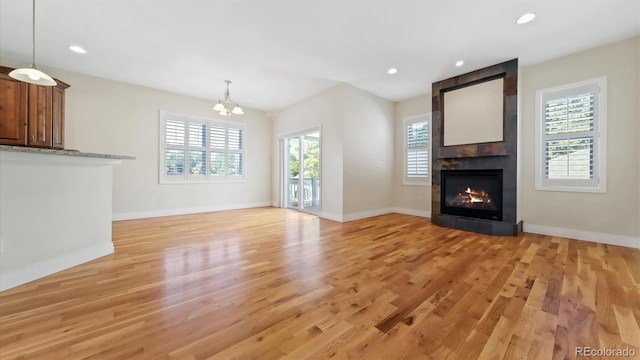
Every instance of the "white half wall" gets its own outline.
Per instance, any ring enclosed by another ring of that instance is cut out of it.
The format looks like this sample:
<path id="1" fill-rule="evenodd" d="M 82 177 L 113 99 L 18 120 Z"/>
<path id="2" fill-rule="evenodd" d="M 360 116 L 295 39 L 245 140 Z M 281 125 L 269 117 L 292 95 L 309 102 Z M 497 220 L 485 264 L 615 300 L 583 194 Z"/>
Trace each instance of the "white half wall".
<path id="1" fill-rule="evenodd" d="M 113 161 L 104 159 L 75 158 L 70 156 L 23 153 L 0 151 L 0 239 L 1 243 L 0 262 L 0 291 L 7 289 L 97 258 L 113 252 L 111 214 Z"/>

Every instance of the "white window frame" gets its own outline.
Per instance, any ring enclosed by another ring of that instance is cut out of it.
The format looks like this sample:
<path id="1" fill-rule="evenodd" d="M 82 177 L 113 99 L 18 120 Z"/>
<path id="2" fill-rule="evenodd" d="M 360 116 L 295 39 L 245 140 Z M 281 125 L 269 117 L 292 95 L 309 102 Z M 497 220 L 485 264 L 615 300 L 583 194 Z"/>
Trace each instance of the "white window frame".
<path id="1" fill-rule="evenodd" d="M 432 160 L 432 118 L 431 113 L 426 113 L 405 117 L 403 120 L 403 175 L 403 185 L 420 186 L 431 186 Z M 427 171 L 427 175 L 423 177 L 409 177 L 407 173 L 407 157 L 408 151 L 407 126 L 418 123 L 422 123 L 426 122 L 428 126 L 428 142 L 426 149 L 428 153 L 428 162 L 429 166 Z"/>
<path id="2" fill-rule="evenodd" d="M 239 122 L 207 118 L 199 116 L 189 115 L 166 111 L 160 111 L 159 128 L 159 184 L 166 184 L 220 183 L 244 182 L 246 177 L 246 154 L 247 140 L 246 125 Z M 184 174 L 178 175 L 165 175 L 165 148 L 184 149 L 185 155 Z M 166 144 L 165 137 L 165 124 L 167 120 L 181 121 L 185 123 L 185 137 L 184 146 Z M 193 175 L 189 174 L 189 150 L 203 150 L 206 152 L 205 167 L 205 175 Z M 191 147 L 188 142 L 189 124 L 202 124 L 206 126 L 206 143 L 204 147 Z M 215 150 L 224 151 L 225 155 L 225 163 L 224 175 L 216 175 L 210 174 L 210 153 Z M 210 128 L 213 126 L 225 127 L 225 147 L 213 148 L 210 143 Z M 242 175 L 228 175 L 228 159 L 230 153 L 241 154 L 242 162 L 241 160 Z M 234 129 L 240 129 L 242 132 L 242 141 L 241 150 L 229 149 L 229 128 Z"/>
<path id="3" fill-rule="evenodd" d="M 607 164 L 606 147 L 607 99 L 607 80 L 605 76 L 541 90 L 536 91 L 535 118 L 536 125 L 535 138 L 535 189 L 545 191 L 606 193 L 606 172 Z M 549 179 L 545 177 L 545 140 L 550 136 L 545 134 L 545 105 L 548 100 L 574 95 L 583 94 L 590 91 L 594 92 L 594 126 L 593 131 L 569 134 L 565 136 L 569 138 L 576 137 L 593 136 L 594 142 L 593 159 L 593 179 Z"/>

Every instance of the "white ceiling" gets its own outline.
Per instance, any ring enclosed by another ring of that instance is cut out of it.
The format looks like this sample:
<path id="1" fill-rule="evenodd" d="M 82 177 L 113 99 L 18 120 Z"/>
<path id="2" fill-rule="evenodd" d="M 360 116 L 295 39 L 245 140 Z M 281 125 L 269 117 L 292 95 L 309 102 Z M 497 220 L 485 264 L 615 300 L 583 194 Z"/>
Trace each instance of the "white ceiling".
<path id="1" fill-rule="evenodd" d="M 232 80 L 231 98 L 243 106 L 264 110 L 279 109 L 340 83 L 347 83 L 392 101 L 398 101 L 429 92 L 432 82 L 518 57 L 521 65 L 528 65 L 640 34 L 640 0 L 280 0 L 38 0 L 36 6 L 37 64 L 49 66 L 213 100 L 223 97 L 225 79 Z M 28 66 L 31 56 L 31 0 L 0 0 L 0 57 L 21 60 Z M 538 17 L 531 23 L 521 26 L 515 24 L 516 17 L 526 12 L 535 12 Z M 89 52 L 80 56 L 68 50 L 71 44 L 79 44 Z M 398 67 L 397 75 L 387 75 L 388 67 Z M 461 58 L 466 62 L 458 69 L 453 64 Z"/>

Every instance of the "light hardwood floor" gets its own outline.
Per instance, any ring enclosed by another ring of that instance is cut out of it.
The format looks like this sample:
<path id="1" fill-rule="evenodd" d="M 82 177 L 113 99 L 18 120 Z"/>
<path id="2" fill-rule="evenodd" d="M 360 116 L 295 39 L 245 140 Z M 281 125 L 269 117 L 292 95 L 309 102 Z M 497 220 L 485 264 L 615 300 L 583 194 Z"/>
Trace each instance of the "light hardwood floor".
<path id="1" fill-rule="evenodd" d="M 7 291 L 0 293 L 0 359 L 235 359 L 280 359 L 333 358 L 388 359 L 455 358 L 459 359 L 574 358 L 576 346 L 634 350 L 640 358 L 640 250 L 531 234 L 514 237 L 494 237 L 441 228 L 424 218 L 393 214 L 342 224 L 283 209 L 261 208 L 246 210 L 113 222 L 114 254 Z"/>

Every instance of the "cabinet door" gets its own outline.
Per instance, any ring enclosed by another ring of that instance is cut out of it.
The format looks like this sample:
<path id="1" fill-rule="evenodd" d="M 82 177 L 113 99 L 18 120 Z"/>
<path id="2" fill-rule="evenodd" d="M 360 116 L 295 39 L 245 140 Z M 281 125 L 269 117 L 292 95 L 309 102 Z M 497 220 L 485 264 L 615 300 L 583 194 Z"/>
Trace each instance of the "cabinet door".
<path id="1" fill-rule="evenodd" d="M 52 148 L 52 87 L 29 84 L 28 97 L 29 108 L 28 123 L 28 145 L 34 147 L 39 147 Z"/>
<path id="2" fill-rule="evenodd" d="M 7 145 L 27 145 L 27 139 L 26 134 L 27 126 L 27 84 L 11 78 L 6 74 L 0 74 L 0 144 Z"/>
<path id="3" fill-rule="evenodd" d="M 52 91 L 52 141 L 54 149 L 64 149 L 64 122 L 65 114 L 64 89 L 58 87 L 54 87 Z"/>

